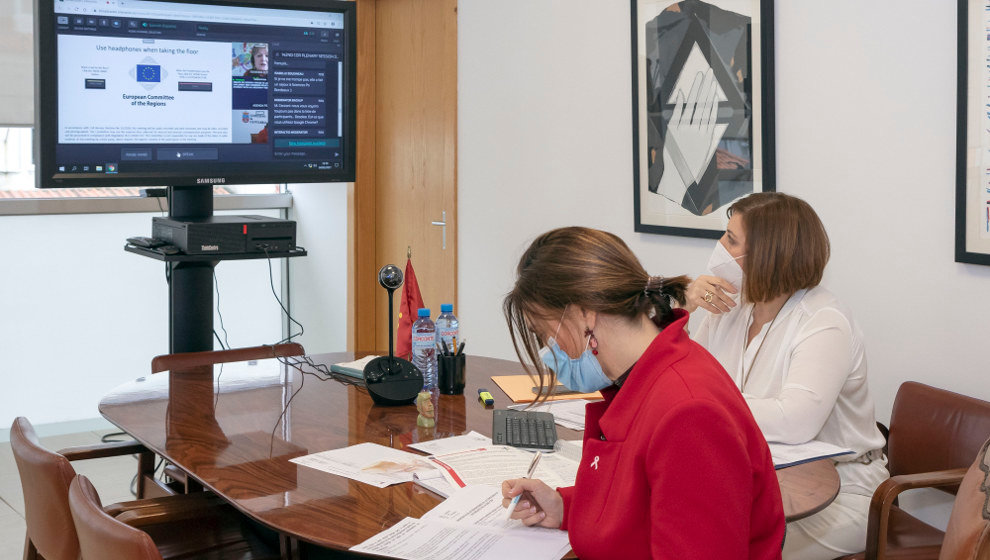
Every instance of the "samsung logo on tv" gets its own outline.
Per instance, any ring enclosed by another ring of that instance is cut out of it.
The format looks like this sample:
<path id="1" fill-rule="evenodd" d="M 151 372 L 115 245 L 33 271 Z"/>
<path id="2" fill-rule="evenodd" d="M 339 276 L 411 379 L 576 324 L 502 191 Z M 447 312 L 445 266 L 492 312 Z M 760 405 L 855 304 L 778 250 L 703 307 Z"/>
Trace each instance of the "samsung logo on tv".
<path id="1" fill-rule="evenodd" d="M 226 178 L 220 177 L 218 178 L 197 178 L 197 184 L 223 184 L 226 182 Z"/>
<path id="2" fill-rule="evenodd" d="M 217 245 L 201 245 L 201 251 L 219 251 L 219 246 Z"/>

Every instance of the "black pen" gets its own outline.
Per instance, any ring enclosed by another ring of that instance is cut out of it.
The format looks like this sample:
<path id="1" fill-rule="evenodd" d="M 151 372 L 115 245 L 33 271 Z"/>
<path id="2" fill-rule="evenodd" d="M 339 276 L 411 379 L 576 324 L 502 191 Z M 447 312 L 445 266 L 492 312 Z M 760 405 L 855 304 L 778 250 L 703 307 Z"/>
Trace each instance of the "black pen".
<path id="1" fill-rule="evenodd" d="M 463 353 L 463 351 L 466 341 L 462 341 L 456 351 L 456 355 L 459 355 Z"/>
<path id="2" fill-rule="evenodd" d="M 447 347 L 445 339 L 441 338 L 441 342 L 443 349 L 443 355 L 447 356 L 451 354 L 450 353 L 448 347 Z"/>

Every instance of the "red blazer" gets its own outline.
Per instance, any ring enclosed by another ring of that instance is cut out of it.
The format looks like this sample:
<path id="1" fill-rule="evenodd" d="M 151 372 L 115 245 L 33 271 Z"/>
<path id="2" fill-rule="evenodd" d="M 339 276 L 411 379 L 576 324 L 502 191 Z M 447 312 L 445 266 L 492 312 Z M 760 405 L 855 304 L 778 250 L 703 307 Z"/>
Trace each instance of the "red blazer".
<path id="1" fill-rule="evenodd" d="M 684 332 L 687 313 L 677 309 L 678 319 L 657 336 L 629 374 L 621 389 L 610 388 L 602 391 L 606 401 L 588 404 L 582 460 L 574 486 L 558 489 L 564 500 L 564 517 L 561 529 L 567 529 L 573 550 L 582 560 L 643 558 L 735 560 L 780 558 L 785 525 L 781 495 L 768 447 L 741 394 L 717 361 Z"/>

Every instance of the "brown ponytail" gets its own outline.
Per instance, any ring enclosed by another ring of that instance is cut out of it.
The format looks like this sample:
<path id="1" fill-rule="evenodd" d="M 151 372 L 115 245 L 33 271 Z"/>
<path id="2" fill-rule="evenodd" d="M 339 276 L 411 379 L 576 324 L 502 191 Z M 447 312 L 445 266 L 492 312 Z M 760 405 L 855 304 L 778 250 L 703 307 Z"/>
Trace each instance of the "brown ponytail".
<path id="1" fill-rule="evenodd" d="M 530 363 L 534 366 L 543 387 L 556 385 L 555 374 L 545 369 L 537 353 L 545 343 L 531 330 L 528 320 L 556 320 L 569 303 L 587 310 L 634 320 L 644 314 L 663 328 L 673 321 L 672 300 L 682 304 L 689 279 L 685 276 L 665 278 L 649 275 L 627 245 L 618 237 L 608 232 L 580 227 L 567 227 L 549 231 L 537 237 L 523 254 L 517 267 L 517 280 L 511 292 L 504 299 L 503 310 L 517 356 L 531 374 Z"/>

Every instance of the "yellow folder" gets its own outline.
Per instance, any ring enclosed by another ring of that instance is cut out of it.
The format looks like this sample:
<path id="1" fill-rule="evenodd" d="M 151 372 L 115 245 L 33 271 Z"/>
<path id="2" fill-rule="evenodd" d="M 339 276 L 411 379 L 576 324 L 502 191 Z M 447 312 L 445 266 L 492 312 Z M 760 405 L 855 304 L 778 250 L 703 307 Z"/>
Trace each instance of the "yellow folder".
<path id="1" fill-rule="evenodd" d="M 539 385 L 538 378 L 532 378 L 528 375 L 503 375 L 490 377 L 514 403 L 521 403 L 532 402 L 539 396 L 533 391 L 533 387 Z M 552 395 L 546 400 L 594 399 L 601 399 L 602 395 L 598 391 L 591 393 L 572 393 L 561 395 Z M 563 391 L 568 389 L 564 386 L 558 383 L 556 387 Z"/>

